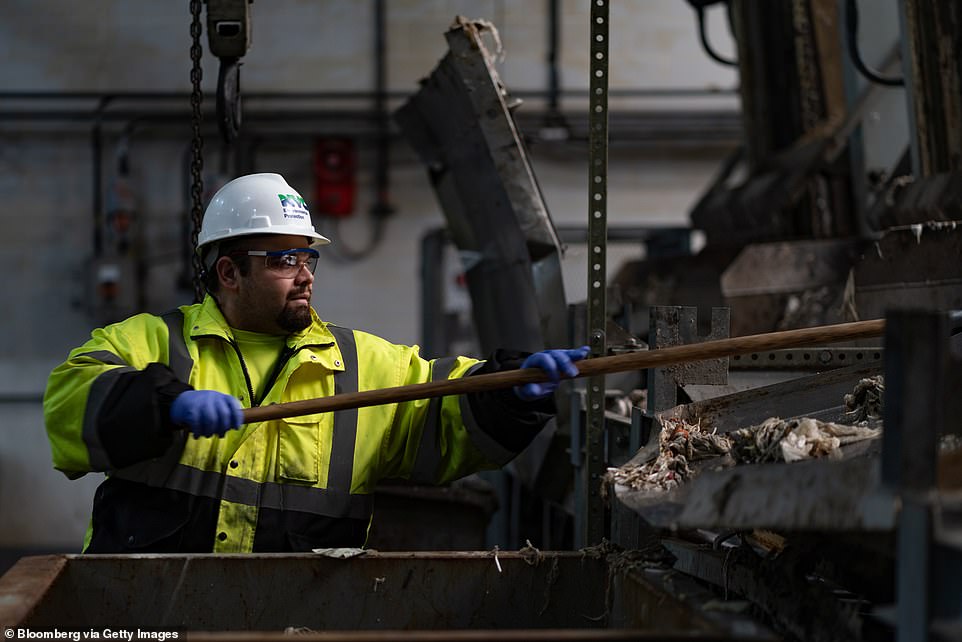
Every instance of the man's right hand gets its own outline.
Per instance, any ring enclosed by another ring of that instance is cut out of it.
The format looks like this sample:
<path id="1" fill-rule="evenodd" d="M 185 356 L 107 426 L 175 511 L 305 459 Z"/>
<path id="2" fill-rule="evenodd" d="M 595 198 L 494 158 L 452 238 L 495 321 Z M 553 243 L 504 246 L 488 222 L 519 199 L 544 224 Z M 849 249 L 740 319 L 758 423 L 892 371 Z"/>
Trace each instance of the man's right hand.
<path id="1" fill-rule="evenodd" d="M 211 390 L 188 390 L 176 397 L 170 408 L 170 416 L 173 423 L 187 429 L 196 437 L 204 436 L 208 437 L 214 435 L 222 436 L 229 430 L 238 428 L 244 421 L 239 401 L 235 397 Z"/>

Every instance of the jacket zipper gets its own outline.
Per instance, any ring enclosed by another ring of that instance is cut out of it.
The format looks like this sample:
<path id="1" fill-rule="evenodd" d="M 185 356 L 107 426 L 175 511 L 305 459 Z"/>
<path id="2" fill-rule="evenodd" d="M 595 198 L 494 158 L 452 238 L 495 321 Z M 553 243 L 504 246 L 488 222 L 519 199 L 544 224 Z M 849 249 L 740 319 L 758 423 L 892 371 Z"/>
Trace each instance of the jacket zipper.
<path id="1" fill-rule="evenodd" d="M 244 375 L 247 388 L 249 394 L 250 406 L 252 408 L 258 406 L 259 402 L 256 401 L 251 379 L 244 359 L 238 344 L 232 339 L 227 339 L 228 343 L 232 346 L 238 357 L 241 368 Z"/>
<path id="2" fill-rule="evenodd" d="M 287 362 L 299 351 L 309 347 L 328 347 L 336 344 L 334 342 L 324 344 L 316 343 L 309 343 L 293 348 L 285 345 L 264 388 L 265 396 L 269 393 Z M 256 400 L 249 372 L 238 344 L 233 339 L 214 334 L 204 334 L 190 337 L 195 340 L 199 338 L 215 338 L 224 340 L 231 345 L 238 357 L 241 368 L 244 375 L 250 401 L 250 407 L 256 407 L 260 405 L 260 401 Z"/>
<path id="3" fill-rule="evenodd" d="M 286 345 L 285 345 L 276 362 L 272 372 L 265 383 L 263 388 L 265 397 L 270 392 L 272 388 L 284 367 L 293 355 L 301 348 L 293 349 Z"/>
<path id="4" fill-rule="evenodd" d="M 265 383 L 263 388 L 265 396 L 269 393 L 287 362 L 299 351 L 309 347 L 322 347 L 334 345 L 334 343 L 326 344 L 307 344 L 294 348 L 285 345 L 275 364 L 273 371 Z M 262 400 L 257 400 L 254 393 L 250 375 L 241 351 L 238 344 L 232 338 L 217 337 L 227 341 L 237 354 L 241 369 L 244 375 L 250 401 L 250 407 L 259 407 Z M 218 336 L 216 335 L 202 335 L 205 336 Z"/>

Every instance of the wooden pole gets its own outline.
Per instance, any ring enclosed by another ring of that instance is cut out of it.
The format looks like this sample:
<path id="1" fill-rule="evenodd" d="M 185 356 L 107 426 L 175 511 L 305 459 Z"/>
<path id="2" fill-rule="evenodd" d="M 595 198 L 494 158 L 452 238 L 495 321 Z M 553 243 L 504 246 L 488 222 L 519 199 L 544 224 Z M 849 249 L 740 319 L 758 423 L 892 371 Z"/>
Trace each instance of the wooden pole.
<path id="1" fill-rule="evenodd" d="M 755 352 L 812 346 L 857 339 L 883 336 L 885 319 L 863 321 L 743 336 L 578 361 L 578 378 L 714 359 Z M 437 397 L 502 389 L 527 383 L 548 381 L 548 377 L 538 369 L 520 369 L 489 374 L 338 395 L 328 397 L 262 406 L 243 410 L 245 424 L 274 419 Z"/>

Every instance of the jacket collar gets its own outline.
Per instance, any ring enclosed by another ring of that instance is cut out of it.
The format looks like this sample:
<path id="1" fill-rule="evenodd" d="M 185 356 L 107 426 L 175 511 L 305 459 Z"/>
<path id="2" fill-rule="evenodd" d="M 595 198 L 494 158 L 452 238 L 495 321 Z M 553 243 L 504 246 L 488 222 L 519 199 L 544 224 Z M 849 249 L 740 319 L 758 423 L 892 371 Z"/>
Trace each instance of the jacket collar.
<path id="1" fill-rule="evenodd" d="M 189 336 L 193 339 L 204 336 L 215 336 L 233 342 L 233 334 L 215 299 L 208 294 L 201 304 L 194 305 L 185 311 L 186 319 L 190 325 Z M 315 310 L 311 308 L 312 323 L 306 329 L 287 335 L 287 344 L 289 348 L 296 350 L 309 346 L 324 347 L 336 346 L 336 342 L 326 323 L 320 320 Z"/>

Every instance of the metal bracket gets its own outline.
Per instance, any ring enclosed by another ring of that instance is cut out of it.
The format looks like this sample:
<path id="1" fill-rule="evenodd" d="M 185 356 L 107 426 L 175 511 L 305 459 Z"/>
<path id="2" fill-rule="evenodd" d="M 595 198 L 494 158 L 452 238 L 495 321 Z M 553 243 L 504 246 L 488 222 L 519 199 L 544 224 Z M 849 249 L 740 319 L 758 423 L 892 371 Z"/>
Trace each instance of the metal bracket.
<path id="1" fill-rule="evenodd" d="M 820 348 L 802 348 L 775 350 L 732 356 L 729 366 L 731 370 L 808 370 L 821 371 L 855 365 L 881 364 L 884 356 L 884 349 L 880 347 L 850 347 L 840 348 L 822 347 Z"/>
<path id="2" fill-rule="evenodd" d="M 251 40 L 251 29 L 250 6 L 252 0 L 205 0 L 207 7 L 207 25 L 209 46 L 211 54 L 219 58 L 241 58 L 247 53 Z"/>
<path id="3" fill-rule="evenodd" d="M 728 308 L 712 308 L 710 332 L 707 336 L 697 336 L 697 307 L 653 306 L 650 311 L 649 346 L 653 349 L 727 338 L 730 331 L 730 312 Z M 648 413 L 653 414 L 677 405 L 677 390 L 680 385 L 691 384 L 723 385 L 727 383 L 728 358 L 722 358 L 649 370 L 648 389 Z"/>
<path id="4" fill-rule="evenodd" d="M 251 39 L 251 28 L 250 5 L 253 0 L 207 0 L 207 18 L 208 40 L 210 52 L 220 60 L 216 96 L 216 109 L 219 128 L 224 141 L 231 144 L 239 135 L 241 120 L 241 105 L 239 71 L 241 65 L 240 60 L 249 50 Z"/>

